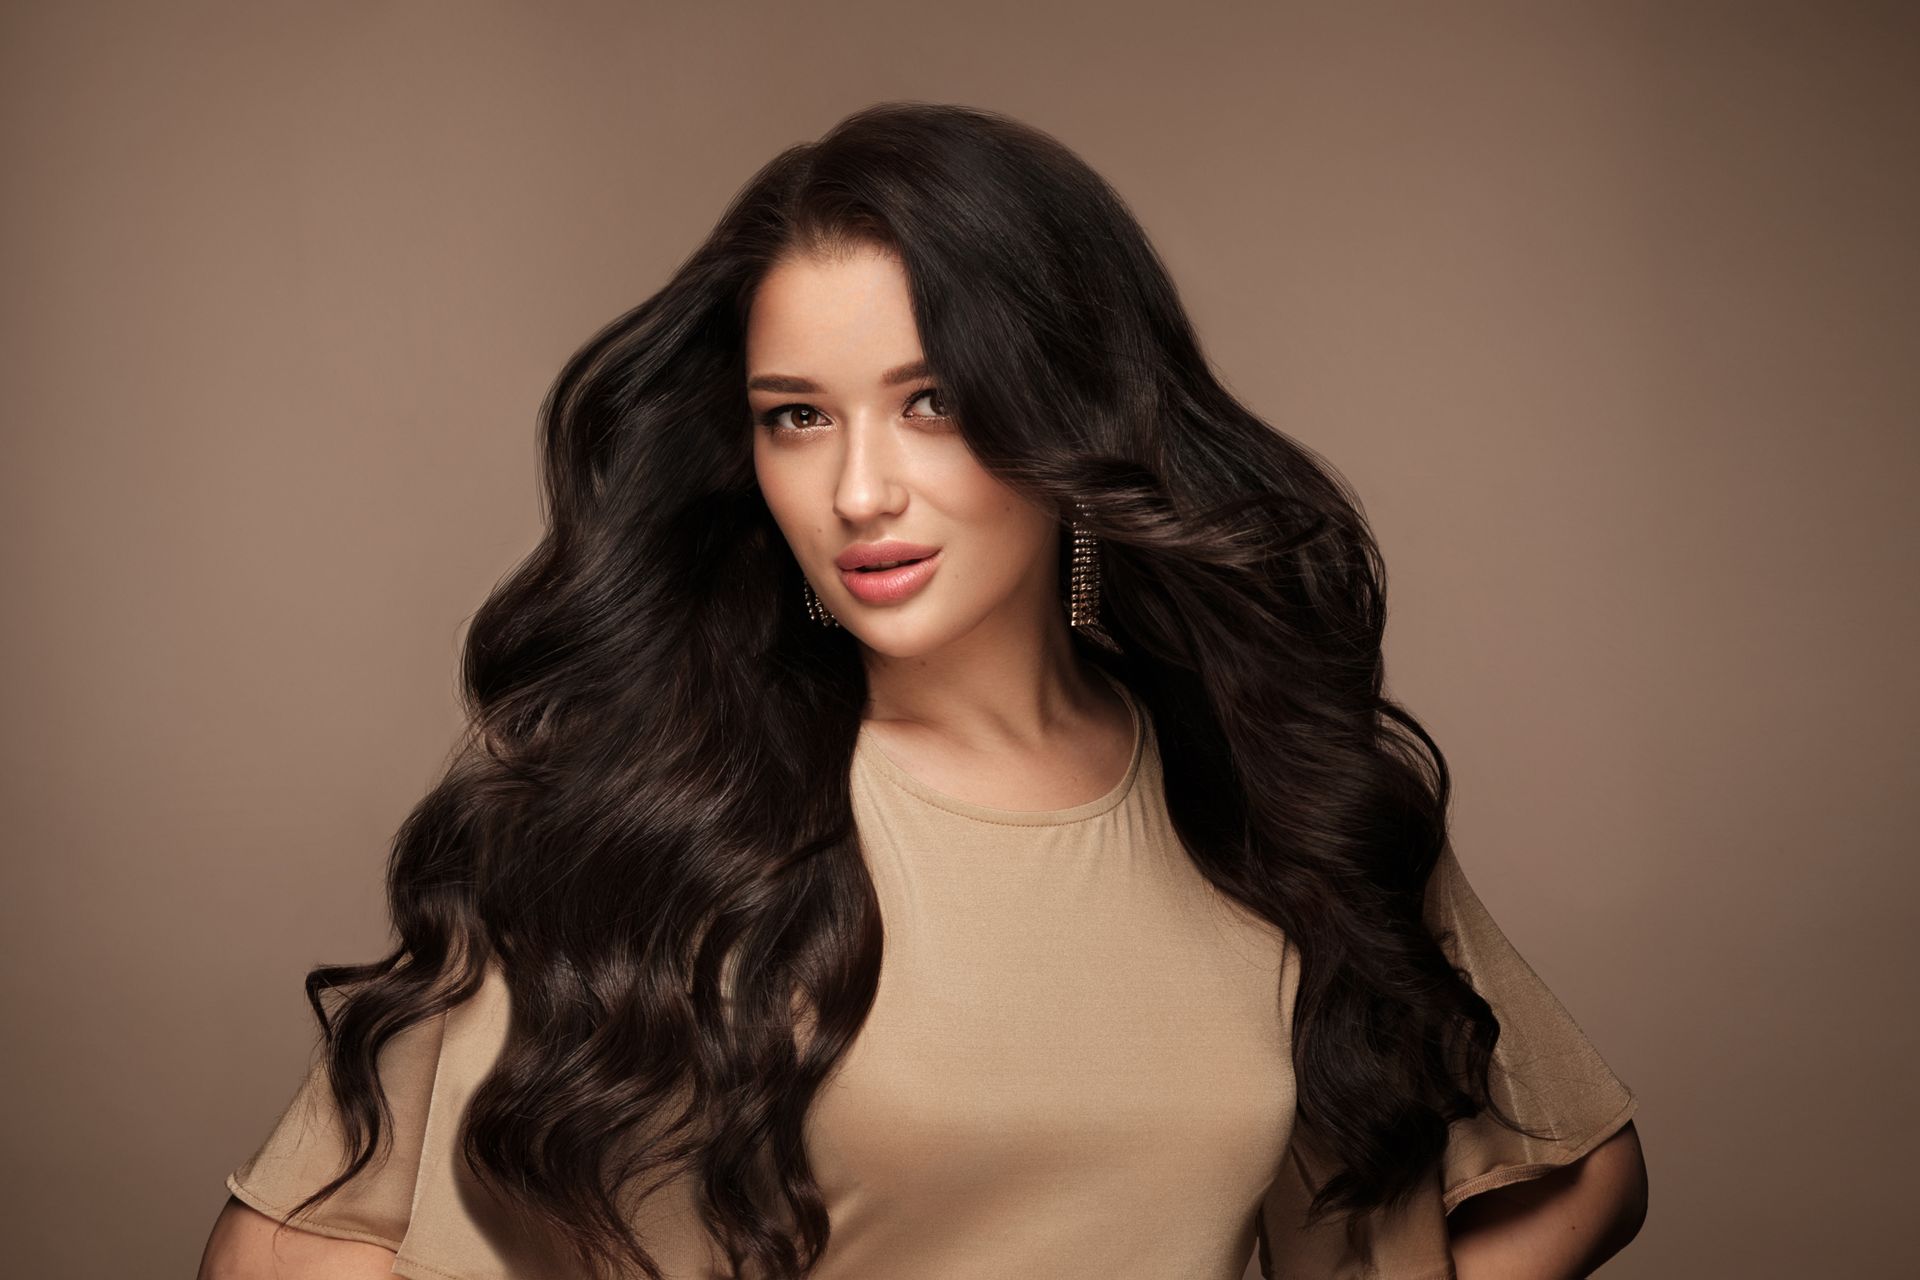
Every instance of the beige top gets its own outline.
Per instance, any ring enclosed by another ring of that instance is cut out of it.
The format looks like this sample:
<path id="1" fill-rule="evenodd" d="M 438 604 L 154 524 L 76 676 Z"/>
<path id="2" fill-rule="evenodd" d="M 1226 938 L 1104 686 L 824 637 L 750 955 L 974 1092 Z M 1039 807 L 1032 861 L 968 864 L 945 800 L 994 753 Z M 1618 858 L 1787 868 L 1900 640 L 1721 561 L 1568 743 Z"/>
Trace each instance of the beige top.
<path id="1" fill-rule="evenodd" d="M 1086 1277 L 1102 1280 L 1239 1280 L 1258 1241 L 1263 1276 L 1370 1280 L 1452 1280 L 1443 1214 L 1465 1197 L 1575 1160 L 1627 1123 L 1637 1102 L 1487 914 L 1448 850 L 1427 890 L 1429 924 L 1454 932 L 1446 948 L 1502 1018 L 1494 1087 L 1520 1119 L 1560 1130 L 1561 1142 L 1535 1142 L 1482 1117 L 1455 1123 L 1442 1171 L 1399 1216 L 1372 1215 L 1351 1246 L 1336 1223 L 1304 1231 L 1302 1166 L 1290 1142 L 1296 1101 L 1289 1040 L 1299 956 L 1288 939 L 1205 882 L 1179 844 L 1164 805 L 1159 750 L 1146 707 L 1125 690 L 1136 738 L 1127 774 L 1102 798 L 1040 812 L 990 808 L 936 792 L 907 773 L 862 732 L 851 772 L 855 818 L 886 926 L 883 972 L 872 1014 L 808 1115 L 808 1150 L 828 1206 L 833 1232 L 817 1280 L 1002 1280 L 1009 1276 Z M 472 999 L 395 1037 L 380 1062 L 396 1125 L 393 1153 L 296 1225 L 397 1250 L 395 1273 L 418 1280 L 559 1280 L 558 1254 L 519 1227 L 457 1161 L 457 1121 L 507 1037 L 509 996 L 496 971 Z M 274 1218 L 344 1167 L 344 1148 L 318 1060 L 262 1146 L 227 1178 L 235 1195 Z M 636 1208 L 635 1227 L 674 1280 L 723 1280 L 724 1260 L 706 1241 L 686 1186 L 672 1183 Z"/>

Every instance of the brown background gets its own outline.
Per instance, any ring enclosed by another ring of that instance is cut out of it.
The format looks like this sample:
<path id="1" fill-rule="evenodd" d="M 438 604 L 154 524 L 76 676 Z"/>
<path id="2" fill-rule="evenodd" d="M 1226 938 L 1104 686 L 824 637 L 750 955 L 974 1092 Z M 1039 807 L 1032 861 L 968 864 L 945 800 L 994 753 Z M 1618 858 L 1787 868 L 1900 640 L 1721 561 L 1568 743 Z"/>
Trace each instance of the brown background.
<path id="1" fill-rule="evenodd" d="M 1905 4 L 939 5 L 424 4 L 7 6 L 0 55 L 4 140 L 5 880 L 5 1252 L 13 1275 L 188 1276 L 233 1167 L 265 1133 L 308 1060 L 303 970 L 381 948 L 384 845 L 453 743 L 455 658 L 467 616 L 537 536 L 533 411 L 563 358 L 597 326 L 658 287 L 756 165 L 869 101 L 907 96 L 996 107 L 1054 132 L 1117 183 L 1168 259 L 1222 376 L 1257 410 L 1323 452 L 1358 486 L 1391 568 L 1391 688 L 1431 727 L 1458 773 L 1457 846 L 1487 905 L 1640 1097 L 1653 1204 L 1643 1235 L 1606 1273 L 1612 1277 L 1882 1275 L 1910 1256 L 1915 862 L 1915 534 L 1920 26 Z"/>

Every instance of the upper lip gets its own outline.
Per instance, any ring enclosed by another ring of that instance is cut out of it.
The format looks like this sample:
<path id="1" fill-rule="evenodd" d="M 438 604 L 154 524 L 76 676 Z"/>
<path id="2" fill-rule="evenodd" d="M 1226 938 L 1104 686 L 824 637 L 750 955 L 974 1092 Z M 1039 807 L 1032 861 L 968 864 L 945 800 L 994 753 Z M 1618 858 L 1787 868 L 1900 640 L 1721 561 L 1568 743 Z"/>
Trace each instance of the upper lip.
<path id="1" fill-rule="evenodd" d="M 835 558 L 835 565 L 842 570 L 850 570 L 880 562 L 918 559 L 933 555 L 939 548 L 893 540 L 872 543 L 860 544 L 848 548 Z"/>

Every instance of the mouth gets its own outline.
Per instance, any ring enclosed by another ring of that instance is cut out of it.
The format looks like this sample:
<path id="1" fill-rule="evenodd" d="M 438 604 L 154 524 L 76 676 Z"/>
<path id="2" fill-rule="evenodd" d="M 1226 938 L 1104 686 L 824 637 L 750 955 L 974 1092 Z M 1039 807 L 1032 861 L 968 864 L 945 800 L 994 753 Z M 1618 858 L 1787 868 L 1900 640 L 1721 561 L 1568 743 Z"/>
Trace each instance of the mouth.
<path id="1" fill-rule="evenodd" d="M 885 565 L 877 565 L 839 571 L 842 581 L 852 595 L 865 602 L 875 604 L 893 603 L 907 598 L 923 587 L 938 567 L 941 553 L 937 550 L 927 556 Z"/>
<path id="2" fill-rule="evenodd" d="M 857 567 L 854 571 L 863 573 L 880 572 L 916 563 L 931 557 L 913 557 L 861 566 Z"/>

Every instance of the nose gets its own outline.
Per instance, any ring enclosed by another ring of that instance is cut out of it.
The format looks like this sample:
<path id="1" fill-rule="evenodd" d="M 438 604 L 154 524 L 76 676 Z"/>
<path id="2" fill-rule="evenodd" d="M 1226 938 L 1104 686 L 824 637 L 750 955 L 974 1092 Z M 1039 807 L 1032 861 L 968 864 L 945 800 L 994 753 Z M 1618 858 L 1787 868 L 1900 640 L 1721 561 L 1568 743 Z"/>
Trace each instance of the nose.
<path id="1" fill-rule="evenodd" d="M 840 436 L 844 449 L 834 495 L 834 509 L 841 519 L 856 528 L 871 524 L 876 517 L 895 513 L 904 502 L 906 490 L 901 473 L 905 461 L 898 442 L 878 412 L 857 414 Z"/>

